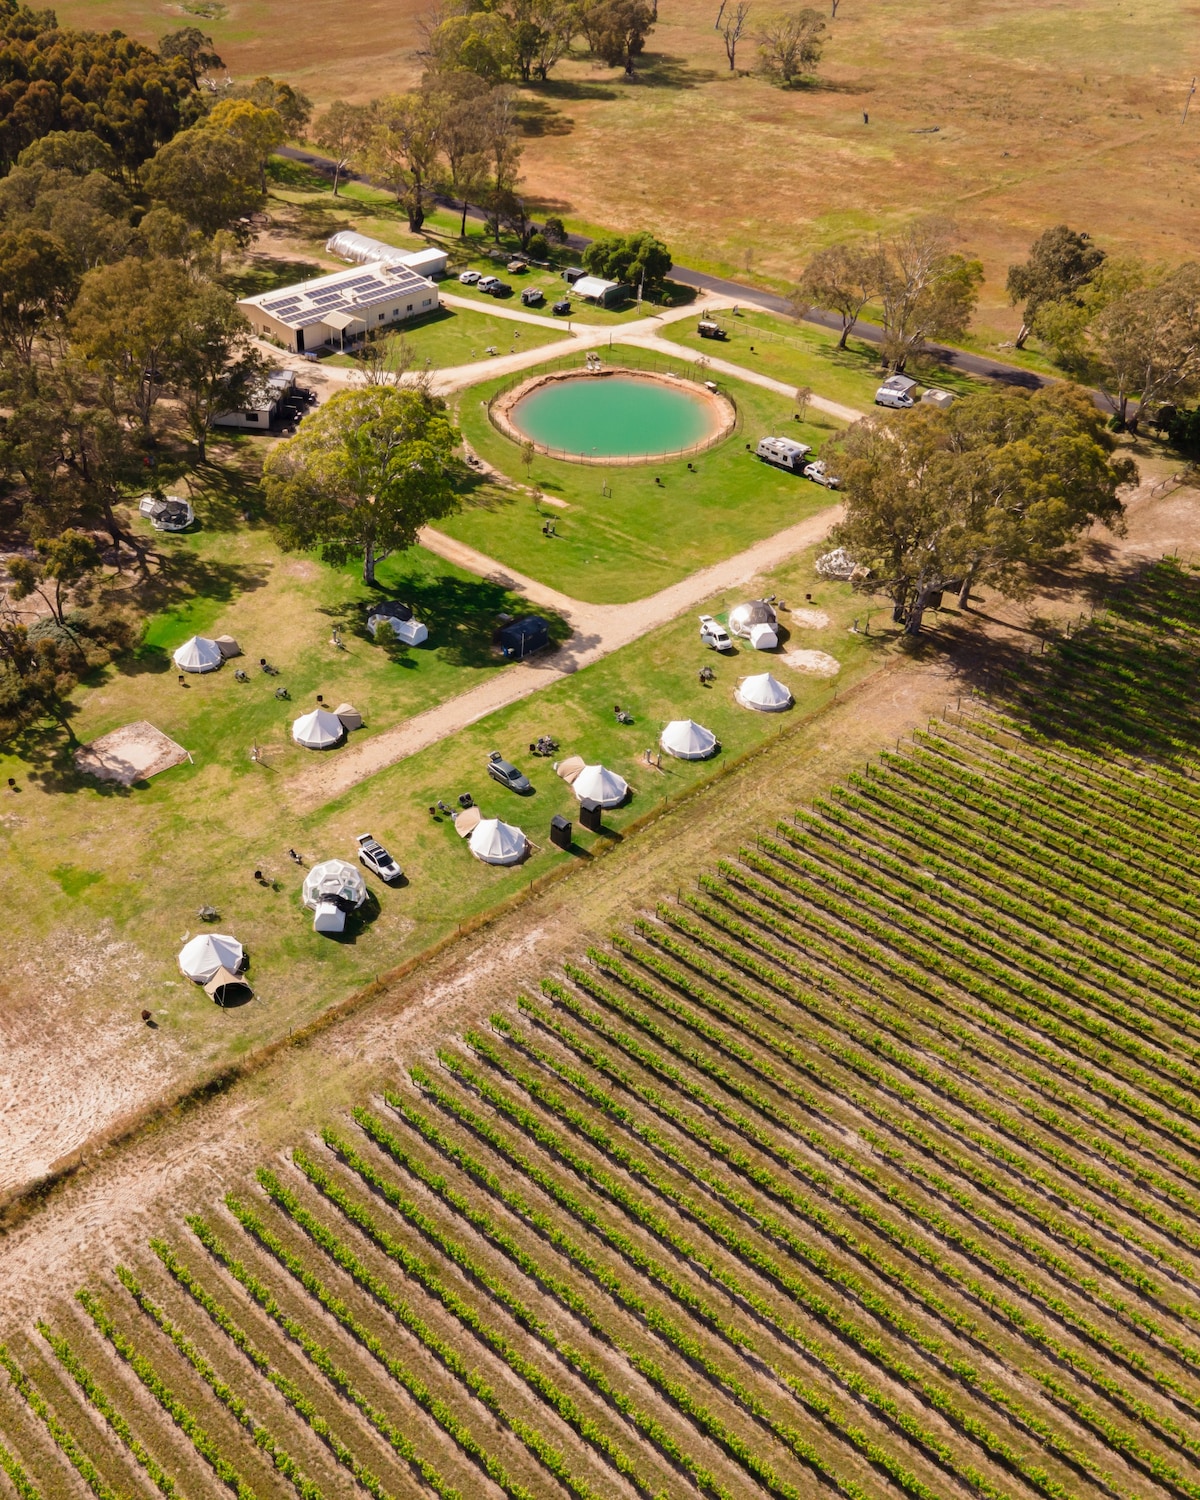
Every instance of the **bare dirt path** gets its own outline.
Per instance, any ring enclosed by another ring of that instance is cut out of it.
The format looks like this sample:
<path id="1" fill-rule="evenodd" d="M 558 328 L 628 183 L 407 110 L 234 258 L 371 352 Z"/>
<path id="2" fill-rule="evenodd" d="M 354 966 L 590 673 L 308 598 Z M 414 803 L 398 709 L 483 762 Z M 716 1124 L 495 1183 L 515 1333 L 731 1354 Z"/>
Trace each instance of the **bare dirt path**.
<path id="1" fill-rule="evenodd" d="M 622 605 L 594 605 L 575 600 L 521 574 L 502 568 L 492 559 L 428 527 L 420 536 L 421 544 L 454 564 L 523 593 L 532 602 L 562 614 L 572 626 L 572 635 L 555 654 L 515 664 L 493 678 L 301 773 L 286 788 L 289 799 L 298 812 L 313 809 L 379 771 L 466 727 L 498 709 L 525 698 L 641 637 L 716 593 L 748 582 L 819 540 L 840 515 L 839 507 L 831 506 L 731 557 L 701 570 L 647 598 Z"/>

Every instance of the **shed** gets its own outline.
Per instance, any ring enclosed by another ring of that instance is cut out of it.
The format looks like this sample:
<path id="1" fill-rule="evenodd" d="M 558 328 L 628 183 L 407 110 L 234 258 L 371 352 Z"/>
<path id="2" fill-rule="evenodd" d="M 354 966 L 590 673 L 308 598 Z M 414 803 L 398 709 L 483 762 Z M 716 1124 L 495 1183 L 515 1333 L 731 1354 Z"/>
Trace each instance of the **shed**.
<path id="1" fill-rule="evenodd" d="M 946 410 L 953 404 L 955 397 L 952 392 L 936 389 L 926 389 L 921 398 L 922 403 L 928 403 L 940 410 Z"/>
<path id="2" fill-rule="evenodd" d="M 521 659 L 550 645 L 549 626 L 543 617 L 530 615 L 515 620 L 502 627 L 498 633 L 498 642 L 503 655 L 510 659 Z"/>
<path id="3" fill-rule="evenodd" d="M 603 305 L 609 305 L 624 289 L 621 283 L 590 275 L 583 275 L 573 283 L 573 289 L 576 295 Z"/>

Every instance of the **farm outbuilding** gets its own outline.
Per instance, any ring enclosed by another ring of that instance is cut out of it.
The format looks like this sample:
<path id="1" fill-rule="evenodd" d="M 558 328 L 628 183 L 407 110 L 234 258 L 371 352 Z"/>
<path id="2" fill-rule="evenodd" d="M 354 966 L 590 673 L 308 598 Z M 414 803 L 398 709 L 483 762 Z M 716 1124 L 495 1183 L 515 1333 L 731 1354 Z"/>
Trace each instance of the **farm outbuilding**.
<path id="1" fill-rule="evenodd" d="M 241 299 L 238 306 L 258 335 L 301 354 L 327 346 L 343 349 L 371 332 L 429 314 L 439 308 L 439 293 L 434 283 L 403 264 L 389 262 L 357 266 L 270 292 Z"/>
<path id="2" fill-rule="evenodd" d="M 327 253 L 357 264 L 387 264 L 404 266 L 420 275 L 431 279 L 446 274 L 449 258 L 448 252 L 431 246 L 417 251 L 406 251 L 354 231 L 344 230 L 335 234 L 325 243 Z"/>
<path id="3" fill-rule="evenodd" d="M 213 426 L 266 430 L 274 419 L 280 405 L 294 388 L 296 380 L 295 371 L 277 368 L 272 370 L 247 393 L 245 405 L 241 408 L 220 413 L 213 420 Z"/>
<path id="4" fill-rule="evenodd" d="M 606 307 L 628 292 L 623 284 L 592 275 L 584 275 L 573 281 L 573 292 L 580 297 Z"/>
<path id="5" fill-rule="evenodd" d="M 498 644 L 503 655 L 507 658 L 522 659 L 535 652 L 544 649 L 550 644 L 549 626 L 543 617 L 531 615 L 516 619 L 503 626 L 498 633 Z"/>

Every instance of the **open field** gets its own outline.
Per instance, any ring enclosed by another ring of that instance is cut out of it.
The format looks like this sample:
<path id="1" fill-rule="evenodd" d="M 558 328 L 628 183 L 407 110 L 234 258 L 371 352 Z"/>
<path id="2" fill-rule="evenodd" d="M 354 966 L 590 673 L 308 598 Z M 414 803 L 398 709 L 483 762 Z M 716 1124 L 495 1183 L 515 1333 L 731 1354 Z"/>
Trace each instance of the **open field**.
<path id="1" fill-rule="evenodd" d="M 490 486 L 440 529 L 506 564 L 582 600 L 616 602 L 641 598 L 830 504 L 827 493 L 809 481 L 763 464 L 745 449 L 767 433 L 785 431 L 818 449 L 841 428 L 835 420 L 815 411 L 801 424 L 784 396 L 723 376 L 719 385 L 738 405 L 738 426 L 728 439 L 691 460 L 682 458 L 641 465 L 609 468 L 561 461 L 539 454 L 529 468 L 528 484 L 559 504 L 537 507 L 526 490 L 499 491 Z M 496 430 L 486 414 L 486 401 L 510 379 L 473 386 L 458 399 L 457 420 L 466 441 L 488 463 L 522 486 L 526 483 L 519 447 Z M 671 370 L 697 380 L 705 377 L 704 369 L 618 345 L 601 355 L 608 364 Z M 545 537 L 540 529 L 545 518 L 553 517 L 558 535 Z"/>
<path id="2" fill-rule="evenodd" d="M 288 742 L 290 721 L 319 688 L 335 704 L 346 686 L 375 731 L 498 668 L 471 660 L 472 633 L 454 629 L 473 599 L 491 615 L 511 599 L 500 586 L 464 576 L 435 560 L 401 559 L 411 570 L 401 591 L 433 618 L 432 601 L 441 599 L 443 643 L 401 654 L 396 661 L 346 628 L 346 654 L 326 645 L 332 619 L 314 606 L 315 598 L 357 599 L 360 584 L 307 558 L 278 559 L 267 587 L 235 595 L 220 616 L 157 618 L 140 661 L 146 670 L 163 662 L 157 643 L 174 644 L 196 626 L 230 627 L 254 662 L 266 653 L 282 676 L 236 683 L 230 665 L 181 689 L 173 672 L 111 670 L 101 685 L 80 691 L 74 730 L 81 740 L 144 717 L 193 752 L 194 760 L 126 793 L 96 787 L 43 742 L 40 760 L 5 759 L 0 776 L 17 775 L 21 791 L 9 797 L 0 827 L 4 858 L 27 871 L 23 915 L 26 946 L 5 973 L 4 1070 L 15 1082 L 5 1112 L 0 1178 L 8 1188 L 40 1171 L 122 1114 L 308 1022 L 337 1001 L 545 877 L 551 879 L 795 722 L 811 716 L 888 654 L 890 635 L 849 636 L 847 626 L 863 607 L 845 585 L 814 585 L 810 556 L 762 583 L 791 600 L 811 589 L 831 619 L 825 630 L 793 628 L 788 645 L 828 650 L 842 665 L 836 680 L 808 676 L 746 651 L 719 661 L 698 645 L 693 613 L 375 776 L 314 811 L 296 811 L 291 791 L 317 758 Z M 403 864 L 409 883 L 391 892 L 377 887 L 364 919 L 343 943 L 314 935 L 299 899 L 301 873 L 286 856 L 291 846 L 308 860 L 352 856 L 354 835 L 366 829 L 384 841 Z M 631 803 L 606 816 L 606 838 L 579 832 L 573 854 L 552 849 L 546 837 L 552 813 L 575 817 L 574 795 L 545 762 L 531 760 L 524 747 L 547 731 L 570 753 L 609 764 L 635 787 Z M 207 903 L 251 951 L 255 1000 L 223 1012 L 179 976 L 174 957 Z M 468 789 L 486 810 L 524 825 L 536 847 L 527 863 L 504 871 L 475 862 L 447 820 L 430 818 L 428 807 Z M 691 715 L 710 725 L 725 747 L 716 761 L 646 768 L 641 755 L 669 718 Z M 737 677 L 768 665 L 790 683 L 798 706 L 784 716 L 751 714 L 731 701 Z M 527 802 L 492 785 L 482 767 L 494 747 L 520 762 L 538 789 Z M 718 673 L 711 689 L 698 685 L 695 668 L 707 663 Z M 614 702 L 634 714 L 633 727 L 614 722 Z M 291 684 L 292 703 L 275 702 L 276 682 Z M 155 1013 L 152 1033 L 137 1021 L 143 1006 Z M 264 751 L 265 766 L 248 759 L 254 739 Z M 744 595 L 709 600 L 720 613 Z M 71 1101 L 63 1110 L 41 1107 L 49 1099 Z"/>
<path id="3" fill-rule="evenodd" d="M 1090 231 L 1109 249 L 1177 260 L 1190 255 L 1197 197 L 1191 163 L 1200 118 L 1179 125 L 1192 67 L 1194 13 L 1185 0 L 1152 0 L 1133 8 L 1122 0 L 973 0 L 952 10 L 897 0 L 844 0 L 830 29 L 818 86 L 785 94 L 728 69 L 711 4 L 676 0 L 665 6 L 634 80 L 579 60 L 561 65 L 547 85 L 526 91 L 525 191 L 581 228 L 654 228 L 687 262 L 786 284 L 813 247 L 843 234 L 893 226 L 918 212 L 948 211 L 988 270 L 978 330 L 985 339 L 1011 336 L 1017 324 L 1003 292 L 1004 271 L 1043 227 L 1064 220 Z M 428 7 L 411 0 L 398 7 L 310 0 L 292 9 L 286 27 L 262 0 L 238 0 L 205 24 L 235 75 L 267 73 L 292 79 L 322 103 L 338 95 L 361 100 L 406 87 L 418 77 L 416 19 Z M 64 0 L 58 14 L 73 24 L 121 28 L 149 41 L 179 24 L 179 10 L 165 0 Z M 753 65 L 754 46 L 742 44 L 741 66 Z"/>
<path id="4" fill-rule="evenodd" d="M 565 327 L 560 334 L 553 329 L 488 315 L 482 311 L 442 306 L 438 312 L 404 326 L 400 335 L 411 351 L 414 359 L 414 368 L 438 370 L 455 367 L 485 359 L 491 347 L 499 354 L 514 353 L 559 342 L 569 338 Z M 349 354 L 333 356 L 321 362 L 360 369 L 361 361 Z"/>
<path id="5" fill-rule="evenodd" d="M 372 1495 L 805 1496 L 1192 1496 L 1200 1431 L 1194 1324 L 1200 1310 L 1194 1125 L 1197 927 L 1189 864 L 1200 821 L 1192 770 L 1200 575 L 1163 564 L 1113 595 L 1107 612 L 1046 655 L 1015 659 L 1006 701 L 942 717 L 797 809 L 793 799 L 671 887 L 638 882 L 644 903 L 500 1004 L 464 990 L 454 1031 L 402 1015 L 377 1063 L 378 1083 L 250 1171 L 210 1168 L 205 1192 L 179 1192 L 124 1233 L 120 1276 L 92 1264 L 80 1301 L 38 1279 L 40 1319 L 5 1319 L 10 1384 L 0 1380 L 0 1443 L 52 1496 L 173 1493 L 334 1496 L 355 1482 Z"/>

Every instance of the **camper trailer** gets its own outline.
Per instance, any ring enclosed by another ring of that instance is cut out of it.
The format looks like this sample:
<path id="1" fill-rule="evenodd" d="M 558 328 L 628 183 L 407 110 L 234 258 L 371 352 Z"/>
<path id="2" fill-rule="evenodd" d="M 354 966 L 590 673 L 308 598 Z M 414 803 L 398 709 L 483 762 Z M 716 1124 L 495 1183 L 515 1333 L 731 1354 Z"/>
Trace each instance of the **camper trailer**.
<path id="1" fill-rule="evenodd" d="M 812 451 L 810 446 L 785 437 L 766 437 L 759 441 L 756 451 L 757 457 L 763 461 L 797 474 L 801 473 Z"/>

